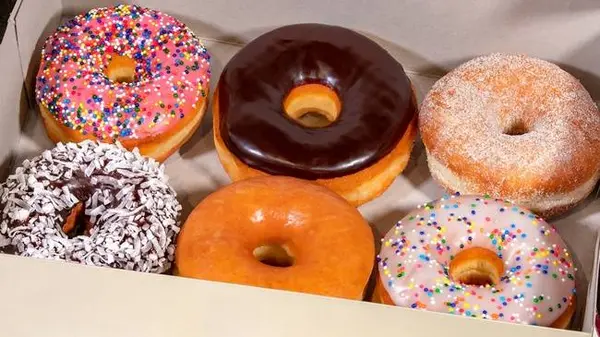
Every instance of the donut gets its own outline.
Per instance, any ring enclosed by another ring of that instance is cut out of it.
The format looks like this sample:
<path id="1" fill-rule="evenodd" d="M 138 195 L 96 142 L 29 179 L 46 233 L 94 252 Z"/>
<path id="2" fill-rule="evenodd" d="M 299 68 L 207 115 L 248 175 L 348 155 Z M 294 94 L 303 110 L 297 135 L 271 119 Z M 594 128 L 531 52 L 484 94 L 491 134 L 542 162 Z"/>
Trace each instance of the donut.
<path id="1" fill-rule="evenodd" d="M 486 196 L 462 195 L 454 194 L 423 205 L 410 212 L 391 229 L 382 240 L 382 247 L 377 259 L 379 274 L 373 298 L 375 302 L 458 315 L 516 323 L 561 328 L 567 328 L 575 310 L 575 270 L 572 257 L 556 229 L 535 214 L 511 202 Z"/>
<path id="2" fill-rule="evenodd" d="M 132 5 L 120 5 L 115 7 L 96 8 L 67 22 L 45 41 L 41 56 L 41 62 L 36 79 L 35 93 L 47 134 L 53 142 L 79 142 L 87 139 L 105 142 L 121 142 L 124 147 L 131 150 L 137 147 L 142 155 L 163 161 L 188 140 L 198 127 L 206 108 L 210 77 L 209 54 L 203 45 L 185 25 L 174 18 L 158 11 Z"/>
<path id="3" fill-rule="evenodd" d="M 11 254 L 28 257 L 67 261 L 81 264 L 153 273 L 162 273 L 170 269 L 174 258 L 176 236 L 180 227 L 179 217 L 182 208 L 161 166 L 154 160 L 140 155 L 138 151 L 130 152 L 119 144 L 100 143 L 88 140 L 78 143 L 59 143 L 53 148 L 30 160 L 26 160 L 0 187 L 0 253 Z"/>
<path id="4" fill-rule="evenodd" d="M 322 184 L 342 196 L 354 206 L 366 203 L 384 192 L 405 167 L 409 159 L 417 129 L 417 105 L 411 83 L 400 64 L 386 51 L 367 37 L 345 28 L 320 24 L 297 24 L 279 28 L 265 34 L 247 44 L 229 61 L 220 77 L 213 100 L 213 131 L 217 153 L 224 168 L 233 181 L 264 175 L 290 176 Z"/>
<path id="5" fill-rule="evenodd" d="M 493 54 L 476 58 L 462 65 L 437 81 L 422 103 L 419 115 L 419 131 L 426 149 L 428 165 L 434 179 L 451 193 L 456 191 L 466 194 L 489 194 L 493 197 L 510 200 L 546 218 L 562 215 L 583 201 L 592 191 L 600 176 L 600 113 L 589 94 L 578 80 L 557 66 L 546 61 L 522 55 Z"/>
<path id="6" fill-rule="evenodd" d="M 357 210 L 337 194 L 313 182 L 282 176 L 263 176 L 235 182 L 216 191 L 200 202 L 187 219 L 178 237 L 174 272 L 177 276 L 343 298 L 361 300 L 374 265 L 375 248 L 373 234 L 368 224 Z"/>

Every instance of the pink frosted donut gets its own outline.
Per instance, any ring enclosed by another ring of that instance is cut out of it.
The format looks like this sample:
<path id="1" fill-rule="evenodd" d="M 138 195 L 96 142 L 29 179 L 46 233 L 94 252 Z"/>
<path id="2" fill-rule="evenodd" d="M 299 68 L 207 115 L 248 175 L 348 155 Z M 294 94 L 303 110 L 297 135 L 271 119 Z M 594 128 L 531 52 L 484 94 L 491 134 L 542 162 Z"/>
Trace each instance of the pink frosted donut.
<path id="1" fill-rule="evenodd" d="M 48 38 L 42 51 L 42 58 L 36 81 L 36 96 L 49 137 L 56 142 L 78 142 L 88 139 L 107 142 L 120 141 L 128 150 L 137 146 L 142 154 L 163 160 L 183 144 L 197 128 L 205 110 L 208 85 L 210 79 L 209 56 L 204 46 L 184 24 L 172 17 L 161 12 L 132 5 L 120 5 L 115 7 L 94 9 L 67 22 Z"/>
<path id="2" fill-rule="evenodd" d="M 400 306 L 517 323 L 566 328 L 574 312 L 575 270 L 572 259 L 562 239 L 553 227 L 529 211 L 509 202 L 488 197 L 462 196 L 456 194 L 421 206 L 408 214 L 391 229 L 384 238 L 381 251 L 378 256 L 379 278 L 374 297 L 374 301 Z"/>

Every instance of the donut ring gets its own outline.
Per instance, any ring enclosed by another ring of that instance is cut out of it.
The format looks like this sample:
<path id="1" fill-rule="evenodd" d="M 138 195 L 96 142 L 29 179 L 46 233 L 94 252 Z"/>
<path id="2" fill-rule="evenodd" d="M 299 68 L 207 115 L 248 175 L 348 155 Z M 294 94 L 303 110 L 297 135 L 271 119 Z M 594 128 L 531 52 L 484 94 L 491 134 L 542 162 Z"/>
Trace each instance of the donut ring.
<path id="1" fill-rule="evenodd" d="M 386 234 L 378 257 L 379 275 L 373 300 L 382 303 L 467 316 L 517 323 L 567 328 L 575 310 L 575 269 L 572 258 L 556 229 L 531 212 L 510 202 L 485 196 L 460 196 L 456 194 L 424 205 L 410 212 Z"/>
<path id="2" fill-rule="evenodd" d="M 419 118 L 420 133 L 427 151 L 428 164 L 433 178 L 449 191 L 467 194 L 489 194 L 495 197 L 511 200 L 546 218 L 559 215 L 574 207 L 589 195 L 600 177 L 600 114 L 588 92 L 575 78 L 555 65 L 545 61 L 520 55 L 493 54 L 471 60 L 446 75 L 435 84 L 422 103 Z"/>
<path id="3" fill-rule="evenodd" d="M 176 253 L 176 274 L 180 276 L 345 298 L 361 300 L 370 276 L 374 262 L 374 239 L 370 227 L 357 210 L 336 194 L 317 184 L 293 178 L 283 177 L 260 177 L 240 181 L 221 188 L 201 201 L 187 219 L 178 238 Z"/>
<path id="4" fill-rule="evenodd" d="M 255 39 L 234 56 L 224 69 L 218 84 L 213 105 L 213 125 L 216 147 L 222 164 L 233 181 L 261 175 L 284 175 L 315 181 L 328 187 L 356 206 L 371 200 L 383 192 L 406 166 L 416 133 L 416 102 L 412 86 L 401 65 L 381 47 L 366 37 L 346 28 L 317 24 L 299 24 L 278 28 Z M 321 124 L 312 119 L 310 113 L 316 111 L 326 119 L 327 123 Z"/>
<path id="5" fill-rule="evenodd" d="M 179 219 L 181 208 L 174 191 L 168 184 L 162 168 L 154 160 L 142 157 L 137 151 L 129 152 L 119 144 L 115 145 L 85 141 L 80 143 L 57 144 L 55 148 L 25 162 L 0 187 L 0 203 L 2 211 L 0 215 L 0 252 L 29 257 L 62 260 L 84 264 L 155 273 L 163 273 L 169 269 L 174 257 L 174 244 L 179 228 Z"/>
<path id="6" fill-rule="evenodd" d="M 129 150 L 136 148 L 144 155 L 163 161 L 187 141 L 199 126 L 206 107 L 210 76 L 210 55 L 191 30 L 178 20 L 164 13 L 133 5 L 119 5 L 114 7 L 96 8 L 67 22 L 46 40 L 36 80 L 36 96 L 46 130 L 50 139 L 55 142 L 79 142 L 87 139 L 108 142 L 118 141 Z"/>

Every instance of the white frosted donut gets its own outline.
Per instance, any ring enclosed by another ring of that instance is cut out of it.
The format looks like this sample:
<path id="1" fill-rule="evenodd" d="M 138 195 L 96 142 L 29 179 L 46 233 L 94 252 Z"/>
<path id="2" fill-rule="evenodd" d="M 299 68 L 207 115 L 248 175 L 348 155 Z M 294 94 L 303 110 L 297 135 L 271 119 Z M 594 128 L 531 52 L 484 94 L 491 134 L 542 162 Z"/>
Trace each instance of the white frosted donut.
<path id="1" fill-rule="evenodd" d="M 473 59 L 455 69 L 438 81 L 424 99 L 419 114 L 419 128 L 427 153 L 428 164 L 434 179 L 452 193 L 457 191 L 463 194 L 489 194 L 494 197 L 510 200 L 546 218 L 563 214 L 588 196 L 600 178 L 600 114 L 588 92 L 576 78 L 550 62 L 522 55 L 493 54 Z"/>
<path id="2" fill-rule="evenodd" d="M 546 326 L 566 327 L 572 315 L 575 287 L 573 261 L 563 241 L 553 227 L 529 211 L 509 202 L 486 197 L 452 195 L 424 205 L 410 212 L 389 231 L 385 237 L 378 259 L 380 277 L 376 293 L 380 302 L 407 307 L 510 322 Z"/>
<path id="3" fill-rule="evenodd" d="M 115 145 L 86 141 L 79 143 L 58 144 L 54 149 L 45 151 L 42 155 L 26 161 L 0 187 L 0 252 L 31 257 L 71 261 L 84 264 L 148 272 L 162 273 L 170 268 L 174 255 L 176 236 L 180 228 L 179 219 L 181 208 L 174 191 L 168 184 L 162 166 L 152 159 L 142 157 L 138 151 L 129 152 L 119 144 Z"/>

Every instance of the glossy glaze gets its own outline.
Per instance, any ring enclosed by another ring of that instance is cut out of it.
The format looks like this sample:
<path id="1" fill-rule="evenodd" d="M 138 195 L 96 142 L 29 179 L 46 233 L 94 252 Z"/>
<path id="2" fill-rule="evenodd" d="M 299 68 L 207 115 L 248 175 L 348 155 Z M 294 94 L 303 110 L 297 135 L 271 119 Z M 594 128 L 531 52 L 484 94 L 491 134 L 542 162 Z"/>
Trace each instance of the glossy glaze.
<path id="1" fill-rule="evenodd" d="M 373 268 L 374 240 L 370 227 L 358 210 L 332 191 L 317 184 L 289 177 L 268 176 L 242 180 L 223 187 L 203 199 L 189 215 L 178 237 L 176 252 L 176 265 L 179 276 L 224 282 L 358 300 L 362 299 L 364 290 Z M 275 267 L 261 262 L 253 253 L 254 249 L 264 245 L 273 245 L 281 247 L 294 257 L 293 265 L 286 267 Z"/>
<path id="2" fill-rule="evenodd" d="M 368 38 L 345 28 L 318 24 L 300 24 L 279 28 L 261 36 L 251 42 L 232 58 L 222 73 L 218 87 L 220 131 L 227 148 L 246 165 L 270 174 L 293 176 L 306 179 L 332 178 L 357 172 L 373 164 L 390 152 L 401 138 L 415 113 L 410 82 L 401 65 L 382 48 Z M 321 83 L 335 90 L 342 102 L 342 109 L 338 120 L 325 128 L 307 128 L 290 119 L 283 110 L 284 97 L 294 88 L 306 83 Z"/>

